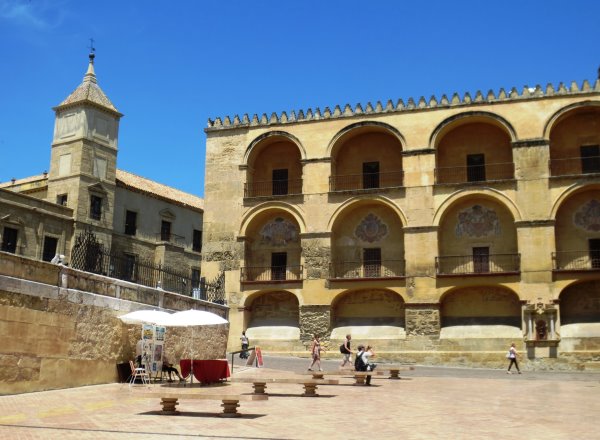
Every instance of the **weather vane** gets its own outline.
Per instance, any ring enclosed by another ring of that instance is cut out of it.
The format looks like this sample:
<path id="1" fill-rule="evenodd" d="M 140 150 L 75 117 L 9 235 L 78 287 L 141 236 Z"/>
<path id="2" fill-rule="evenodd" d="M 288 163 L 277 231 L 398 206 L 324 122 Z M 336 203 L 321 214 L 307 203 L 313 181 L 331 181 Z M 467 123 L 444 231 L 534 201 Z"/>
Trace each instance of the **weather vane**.
<path id="1" fill-rule="evenodd" d="M 93 38 L 88 39 L 90 40 L 90 44 L 89 48 L 91 53 L 95 53 L 94 40 Z"/>

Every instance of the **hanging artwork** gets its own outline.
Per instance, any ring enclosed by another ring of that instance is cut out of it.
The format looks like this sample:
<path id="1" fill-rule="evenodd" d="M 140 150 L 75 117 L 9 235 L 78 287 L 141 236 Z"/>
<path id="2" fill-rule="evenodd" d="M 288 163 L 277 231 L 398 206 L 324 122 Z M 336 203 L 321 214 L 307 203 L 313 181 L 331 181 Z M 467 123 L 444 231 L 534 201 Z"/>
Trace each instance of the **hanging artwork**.
<path id="1" fill-rule="evenodd" d="M 293 223 L 282 218 L 278 217 L 266 224 L 262 229 L 260 233 L 261 237 L 261 242 L 280 247 L 292 242 L 298 242 L 299 235 L 297 227 Z"/>
<path id="2" fill-rule="evenodd" d="M 380 218 L 370 212 L 361 222 L 355 229 L 355 236 L 363 241 L 371 243 L 381 240 L 386 234 L 387 236 L 388 229 L 387 225 L 382 222 Z"/>
<path id="3" fill-rule="evenodd" d="M 576 226 L 584 230 L 592 232 L 600 231 L 600 201 L 593 199 L 582 205 L 573 215 L 573 221 Z"/>
<path id="4" fill-rule="evenodd" d="M 458 220 L 455 232 L 457 237 L 464 236 L 479 238 L 494 235 L 500 235 L 501 231 L 498 216 L 494 210 L 479 205 L 475 205 L 458 213 Z"/>

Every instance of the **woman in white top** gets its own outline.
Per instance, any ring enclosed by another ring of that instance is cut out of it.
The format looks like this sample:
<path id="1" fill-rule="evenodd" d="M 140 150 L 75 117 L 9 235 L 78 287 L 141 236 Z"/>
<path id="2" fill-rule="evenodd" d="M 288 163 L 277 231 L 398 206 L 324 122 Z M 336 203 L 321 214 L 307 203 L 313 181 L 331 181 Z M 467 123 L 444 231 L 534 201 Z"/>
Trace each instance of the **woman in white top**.
<path id="1" fill-rule="evenodd" d="M 511 372 L 511 368 L 513 364 L 514 364 L 518 372 L 518 374 L 521 374 L 518 364 L 517 359 L 517 351 L 515 347 L 515 343 L 512 343 L 507 355 L 510 361 L 508 367 L 507 374 L 512 374 Z"/>

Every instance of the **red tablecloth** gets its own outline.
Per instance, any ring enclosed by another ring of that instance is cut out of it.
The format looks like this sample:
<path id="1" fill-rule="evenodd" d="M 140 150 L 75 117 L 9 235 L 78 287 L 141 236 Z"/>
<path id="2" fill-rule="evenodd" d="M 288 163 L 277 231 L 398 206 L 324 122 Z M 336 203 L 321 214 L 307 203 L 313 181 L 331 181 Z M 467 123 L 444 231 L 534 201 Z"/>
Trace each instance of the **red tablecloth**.
<path id="1" fill-rule="evenodd" d="M 206 383 L 218 382 L 218 381 L 226 379 L 231 376 L 227 360 L 193 360 L 193 368 L 194 376 L 199 382 Z M 186 377 L 190 374 L 191 366 L 191 359 L 182 359 L 180 362 L 180 367 L 182 376 Z"/>

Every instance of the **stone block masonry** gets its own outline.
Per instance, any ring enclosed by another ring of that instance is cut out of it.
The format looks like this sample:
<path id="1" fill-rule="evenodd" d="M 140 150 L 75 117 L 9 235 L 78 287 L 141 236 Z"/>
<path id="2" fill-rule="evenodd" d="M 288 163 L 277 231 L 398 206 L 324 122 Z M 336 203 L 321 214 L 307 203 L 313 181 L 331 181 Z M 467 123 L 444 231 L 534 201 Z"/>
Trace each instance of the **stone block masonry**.
<path id="1" fill-rule="evenodd" d="M 0 252 L 0 367 L 0 394 L 9 394 L 114 382 L 118 379 L 116 364 L 134 359 L 136 343 L 141 334 L 141 325 L 125 325 L 117 317 L 134 310 L 149 308 L 172 310 L 185 310 L 191 308 L 207 310 L 228 318 L 228 307 L 176 294 L 9 254 Z M 224 358 L 229 326 L 210 326 L 193 328 L 168 328 L 164 348 L 169 358 L 174 361 L 192 355 L 203 359 Z"/>

